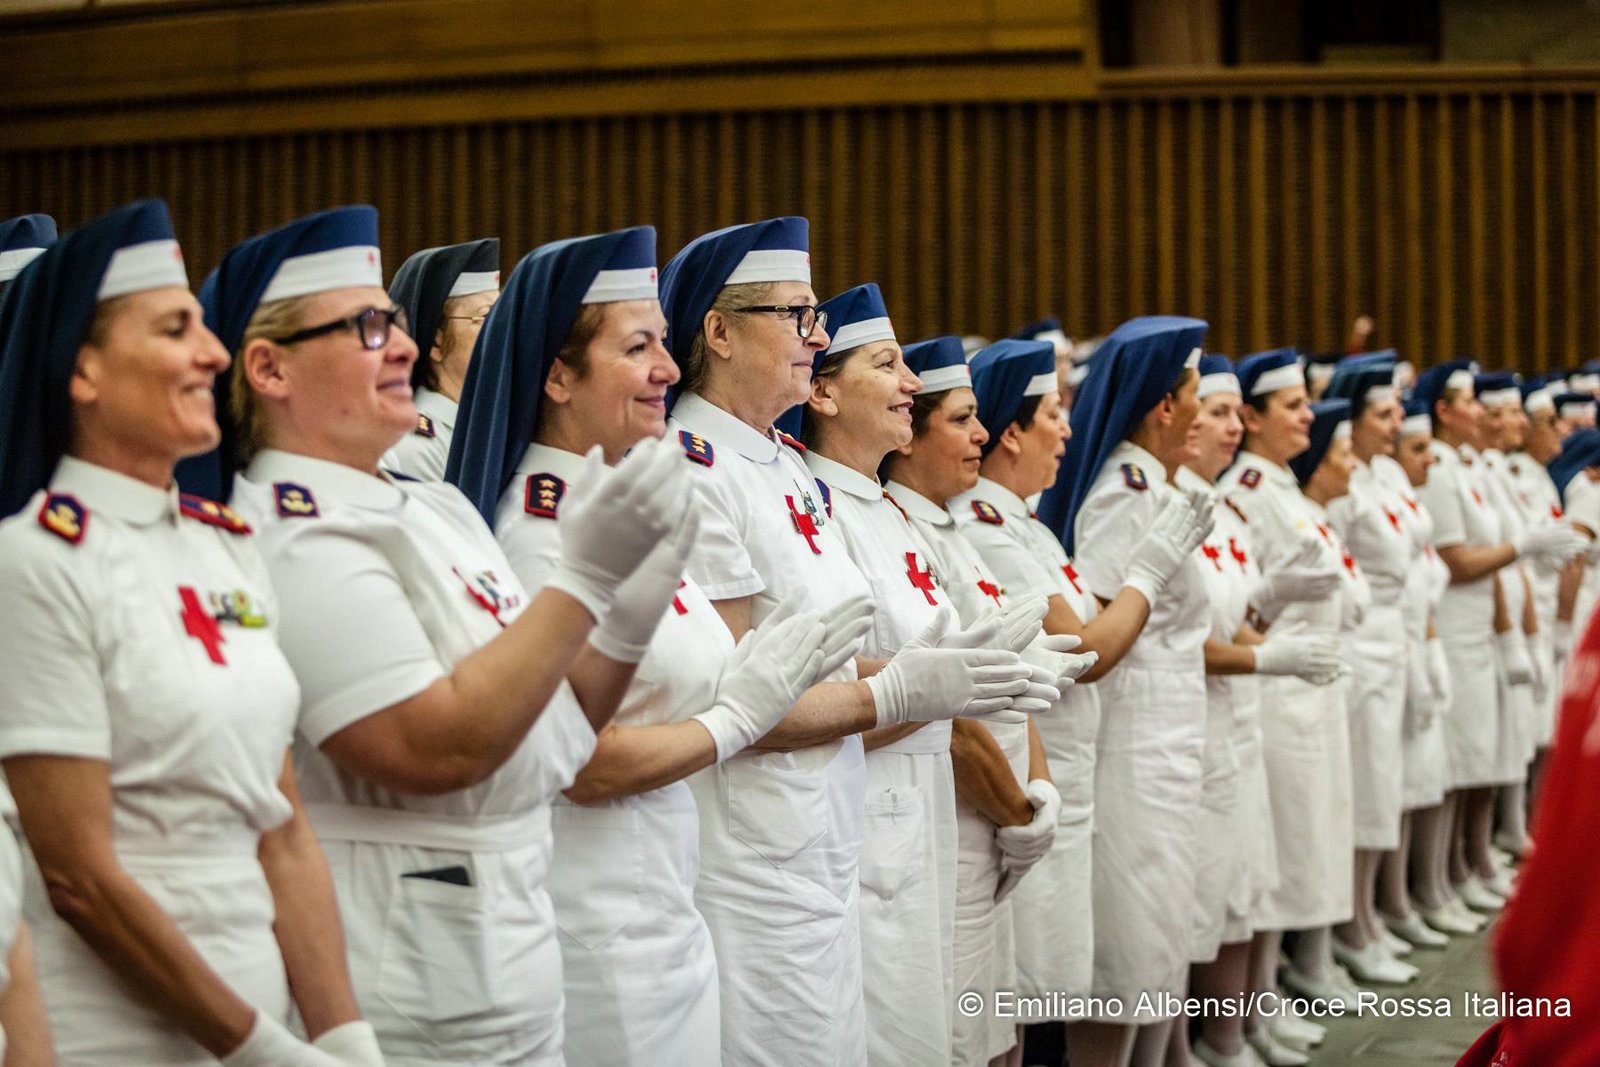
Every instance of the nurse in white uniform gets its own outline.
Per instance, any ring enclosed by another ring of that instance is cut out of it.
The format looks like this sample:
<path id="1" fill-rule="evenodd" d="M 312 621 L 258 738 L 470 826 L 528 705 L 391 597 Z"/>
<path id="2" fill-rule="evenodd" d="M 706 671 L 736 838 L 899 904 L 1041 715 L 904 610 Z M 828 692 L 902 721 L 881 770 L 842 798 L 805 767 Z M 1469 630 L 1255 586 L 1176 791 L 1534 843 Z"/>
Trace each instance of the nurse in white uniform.
<path id="1" fill-rule="evenodd" d="M 1522 557 L 1546 556 L 1559 561 L 1570 554 L 1579 540 L 1569 526 L 1554 523 L 1525 530 L 1512 540 L 1505 536 L 1499 514 L 1490 502 L 1477 446 L 1483 443 L 1482 408 L 1475 396 L 1472 364 L 1463 359 L 1430 367 L 1419 376 L 1413 395 L 1429 404 L 1433 420 L 1435 464 L 1418 496 L 1434 520 L 1434 546 L 1451 571 L 1451 581 L 1435 619 L 1448 661 L 1453 700 L 1444 722 L 1455 828 L 1451 879 L 1464 902 L 1478 911 L 1494 910 L 1503 900 L 1482 883 L 1497 874 L 1490 853 L 1500 727 L 1500 681 L 1524 646 L 1508 635 L 1512 629 L 1501 587 L 1500 570 Z"/>
<path id="2" fill-rule="evenodd" d="M 950 748 L 956 796 L 957 857 L 952 952 L 955 988 L 976 991 L 991 1004 L 994 991 L 1019 989 L 1013 956 L 1012 903 L 1006 896 L 1035 864 L 1001 851 L 1019 836 L 1044 853 L 1043 839 L 1053 840 L 1059 825 L 1037 825 L 1039 812 L 1025 793 L 1029 778 L 1029 723 L 989 719 L 982 722 L 954 721 Z M 959 337 L 947 336 L 907 346 L 903 358 L 924 386 L 911 402 L 911 439 L 885 458 L 885 497 L 902 511 L 941 591 L 968 627 L 1011 602 L 1001 583 L 972 544 L 961 533 L 945 503 L 976 485 L 983 448 L 990 436 L 978 418 L 978 404 Z M 1016 1027 L 989 1012 L 973 1017 L 955 1012 L 951 1039 L 953 1064 L 982 1065 L 1016 1047 Z M 1023 654 L 1034 662 L 1050 661 L 1081 674 L 1095 659 L 1033 648 Z M 1076 644 L 1076 637 L 1054 645 Z"/>
<path id="3" fill-rule="evenodd" d="M 1410 951 L 1409 942 L 1389 943 L 1376 909 L 1377 877 L 1381 859 L 1399 852 L 1403 775 L 1402 738 L 1409 665 L 1407 644 L 1395 641 L 1395 634 L 1404 631 L 1403 594 L 1413 555 L 1413 543 L 1401 519 L 1406 506 L 1392 480 L 1379 479 L 1378 461 L 1392 457 L 1403 413 L 1394 384 L 1395 355 L 1392 351 L 1348 357 L 1339 364 L 1324 396 L 1351 404 L 1350 442 L 1353 461 L 1348 493 L 1328 503 L 1329 520 L 1366 577 L 1372 600 L 1349 640 L 1351 662 L 1361 667 L 1350 679 L 1347 704 L 1353 801 L 1353 918 L 1335 930 L 1334 957 L 1363 982 L 1404 983 L 1416 977 L 1416 968 L 1394 957 Z"/>
<path id="4" fill-rule="evenodd" d="M 176 493 L 172 473 L 178 458 L 213 448 L 219 436 L 209 388 L 229 357 L 200 319 L 164 203 L 144 200 L 92 221 L 43 253 L 18 276 L 0 314 L 0 453 L 3 457 L 0 604 L 18 625 L 1 646 L 0 752 L 31 854 L 26 861 L 25 911 L 35 934 L 40 981 L 61 1064 L 328 1067 L 383 1064 L 369 1025 L 358 1021 L 327 865 L 301 809 L 288 753 L 300 693 L 277 644 L 281 615 L 248 525 L 225 506 Z M 9 829 L 0 829 L 0 958 L 10 955 L 17 928 L 17 859 Z M 13 1034 L 10 1062 L 52 1063 L 45 1026 Z M 285 1028 L 294 1009 L 316 1044 L 308 1044 Z"/>
<path id="5" fill-rule="evenodd" d="M 1331 637 L 1278 632 L 1266 639 L 1246 621 L 1261 575 L 1251 530 L 1243 515 L 1227 505 L 1214 510 L 1215 526 L 1199 550 L 1210 603 L 1210 631 L 1205 644 L 1207 718 L 1196 885 L 1191 913 L 1190 993 L 1202 997 L 1243 997 L 1253 993 L 1249 963 L 1255 911 L 1276 880 L 1276 858 L 1266 771 L 1262 751 L 1258 675 L 1294 674 L 1313 682 L 1326 679 L 1339 667 L 1338 641 Z M 1219 355 L 1202 356 L 1197 393 L 1201 408 L 1194 421 L 1196 456 L 1177 471 L 1176 485 L 1191 490 L 1209 489 L 1235 459 L 1242 437 L 1240 384 L 1228 358 Z M 1251 1064 L 1242 1017 L 1215 1013 L 1200 1019 L 1202 1033 L 1190 1048 L 1186 1018 L 1174 1019 L 1173 1044 L 1215 1067 Z"/>
<path id="6" fill-rule="evenodd" d="M 904 650 L 884 666 L 881 660 L 848 662 L 753 747 L 693 780 L 701 818 L 701 870 L 695 898 L 712 931 L 720 976 L 724 1063 L 799 1067 L 862 1063 L 867 1057 L 858 897 L 866 790 L 862 731 L 908 722 L 1003 710 L 1027 690 L 1030 671 L 1013 652 L 951 647 Z M 848 554 L 797 443 L 771 428 L 778 415 L 809 397 L 814 354 L 830 342 L 810 284 L 807 222 L 794 217 L 732 227 L 699 237 L 676 255 L 662 272 L 661 294 L 669 325 L 668 344 L 684 375 L 668 430 L 710 447 L 717 461 L 697 472 L 700 530 L 688 572 L 737 638 L 763 622 L 785 598 L 822 612 L 870 592 L 870 585 Z"/>
<path id="7" fill-rule="evenodd" d="M 948 503 L 958 525 L 999 580 L 1002 593 L 1011 596 L 1046 595 L 1048 608 L 1044 629 L 1051 638 L 1077 637 L 1082 653 L 1099 659 L 1078 680 L 1091 683 L 1121 662 L 1145 625 L 1160 589 L 1203 537 L 1207 517 L 1185 498 L 1176 500 L 1167 522 L 1151 524 L 1134 548 L 1139 562 L 1110 603 L 1102 606 L 1090 593 L 1057 535 L 1031 513 L 1025 499 L 1053 484 L 1072 432 L 1059 401 L 1048 349 L 1035 342 L 1002 341 L 981 351 L 970 366 L 979 422 L 992 429 L 981 449 L 980 475 L 974 487 Z M 1079 684 L 1064 694 L 1062 705 L 1037 721 L 1048 769 L 1061 788 L 1061 812 L 1052 847 L 1010 899 L 1014 918 L 1018 993 L 1031 995 L 1059 992 L 1079 999 L 1089 997 L 1093 971 L 1094 934 L 1092 890 L 1096 741 L 1102 723 L 1099 688 Z M 1086 1000 L 1078 1007 L 1062 1003 L 1060 1017 L 1067 1022 L 1067 1045 L 1074 1064 L 1118 1064 L 1126 1053 L 1123 1028 L 1093 1021 Z"/>
<path id="8" fill-rule="evenodd" d="M 413 400 L 419 410 L 416 425 L 383 459 L 383 468 L 426 482 L 443 479 L 457 419 L 457 409 L 479 333 L 500 292 L 500 239 L 486 238 L 459 244 L 428 249 L 413 254 L 397 271 L 388 289 L 394 302 L 406 311 L 412 337 L 417 341 L 420 353 L 412 371 Z"/>
<path id="9" fill-rule="evenodd" d="M 1132 1062 L 1146 1067 L 1163 1062 L 1176 1010 L 1164 995 L 1183 996 L 1187 981 L 1206 724 L 1204 646 L 1210 627 L 1208 595 L 1195 549 L 1210 529 L 1210 493 L 1186 492 L 1171 484 L 1179 466 L 1194 458 L 1191 426 L 1197 411 L 1198 361 L 1206 327 L 1200 320 L 1160 316 L 1135 319 L 1116 328 L 1096 356 L 1072 410 L 1073 443 L 1056 483 L 1041 501 L 1041 518 L 1059 532 L 1086 589 L 1102 603 L 1110 603 L 1141 565 L 1128 542 L 1130 531 L 1163 525 L 1170 509 L 1205 500 L 1205 523 L 1153 600 L 1148 620 L 1125 658 L 1098 683 L 1104 713 L 1097 742 L 1093 887 L 1094 961 L 1091 993 L 1123 1004 L 1124 1012 L 1096 1011 L 1097 1021 L 1116 1025 L 1134 1040 Z"/>
<path id="10" fill-rule="evenodd" d="M 869 620 L 864 602 L 854 624 L 829 637 L 814 612 L 769 620 L 737 652 L 725 626 L 696 587 L 675 569 L 662 574 L 676 591 L 670 604 L 636 633 L 596 631 L 595 648 L 634 674 L 613 722 L 600 733 L 593 757 L 552 807 L 554 846 L 549 886 L 560 936 L 565 985 L 566 1061 L 569 1066 L 651 1064 L 697 1067 L 721 1062 L 716 970 L 710 934 L 693 901 L 699 849 L 698 819 L 687 776 L 749 745 L 788 712 L 800 693 L 851 655 Z M 511 275 L 481 339 L 462 399 L 452 479 L 495 519 L 498 539 L 523 586 L 536 591 L 560 563 L 560 500 L 584 479 L 586 453 L 597 446 L 610 465 L 639 443 L 665 433 L 665 392 L 679 375 L 663 343 L 665 325 L 656 296 L 654 229 L 637 228 L 545 245 L 526 256 Z M 715 463 L 714 452 L 679 439 L 683 463 Z"/>
<path id="11" fill-rule="evenodd" d="M 481 516 L 453 485 L 394 480 L 378 470 L 379 459 L 416 421 L 408 380 L 417 348 L 399 328 L 380 282 L 373 209 L 342 208 L 309 216 L 239 245 L 225 257 L 207 291 L 207 316 L 238 352 L 231 385 L 246 468 L 234 496 L 258 518 L 267 562 L 282 605 L 281 643 L 300 682 L 302 700 L 296 756 L 313 825 L 327 848 L 348 933 L 355 986 L 391 1065 L 556 1065 L 562 1063 L 562 966 L 545 880 L 550 860 L 550 801 L 586 761 L 620 694 L 607 662 L 584 651 L 592 627 L 629 629 L 659 619 L 676 585 L 655 574 L 681 565 L 688 474 L 679 451 L 651 444 L 603 478 L 597 473 L 562 499 L 562 561 L 539 593 L 526 593 Z"/>

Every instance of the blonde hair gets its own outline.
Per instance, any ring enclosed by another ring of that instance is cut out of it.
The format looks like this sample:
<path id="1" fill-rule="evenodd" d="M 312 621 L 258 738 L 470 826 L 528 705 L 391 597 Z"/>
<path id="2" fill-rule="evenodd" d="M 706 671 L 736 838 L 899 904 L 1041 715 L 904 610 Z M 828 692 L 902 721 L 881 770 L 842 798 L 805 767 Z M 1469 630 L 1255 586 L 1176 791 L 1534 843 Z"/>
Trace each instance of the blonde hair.
<path id="1" fill-rule="evenodd" d="M 710 308 L 726 316 L 737 315 L 736 308 L 763 303 L 773 290 L 773 282 L 753 282 L 726 286 L 720 290 Z M 704 384 L 709 360 L 703 317 L 701 322 L 695 325 L 695 334 L 683 368 L 680 389 L 684 392 L 695 392 Z"/>
<path id="2" fill-rule="evenodd" d="M 246 326 L 237 350 L 233 354 L 236 364 L 231 377 L 229 403 L 236 424 L 235 459 L 241 464 L 248 463 L 258 451 L 266 447 L 267 431 L 264 412 L 242 366 L 237 365 L 251 342 L 257 339 L 273 339 L 289 335 L 302 328 L 305 310 L 311 301 L 311 296 L 300 296 L 270 302 L 259 305 Z"/>

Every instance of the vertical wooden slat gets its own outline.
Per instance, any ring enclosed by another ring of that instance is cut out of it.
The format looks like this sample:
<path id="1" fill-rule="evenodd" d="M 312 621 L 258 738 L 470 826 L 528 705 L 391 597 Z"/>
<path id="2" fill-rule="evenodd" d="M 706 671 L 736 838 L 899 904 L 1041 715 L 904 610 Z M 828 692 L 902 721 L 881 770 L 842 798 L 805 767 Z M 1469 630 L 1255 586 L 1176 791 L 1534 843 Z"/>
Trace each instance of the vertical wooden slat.
<path id="1" fill-rule="evenodd" d="M 1561 301 L 1562 335 L 1562 350 L 1558 353 L 1545 353 L 1537 367 L 1542 371 L 1580 351 L 1580 320 L 1582 311 L 1579 299 L 1581 267 L 1578 256 L 1579 206 L 1577 133 L 1578 109 L 1574 95 L 1568 92 L 1563 98 L 1560 128 L 1561 134 L 1560 184 L 1562 271 Z"/>
<path id="2" fill-rule="evenodd" d="M 1146 106 L 1143 100 L 1129 103 L 1120 180 L 1116 183 L 1123 194 L 1122 227 L 1126 233 L 1120 273 L 1123 287 L 1114 303 L 1117 309 L 1110 318 L 1120 319 L 1147 311 L 1144 300 L 1148 264 L 1145 255 L 1148 219 L 1143 193 L 1144 188 L 1142 158 L 1145 139 L 1147 135 Z"/>
<path id="3" fill-rule="evenodd" d="M 1435 308 L 1437 346 L 1442 353 L 1454 353 L 1458 348 L 1455 334 L 1453 293 L 1454 227 L 1452 208 L 1454 180 L 1447 99 L 1440 96 L 1437 133 L 1435 142 L 1437 203 L 1434 217 L 1429 223 L 1436 235 L 1435 258 L 1435 272 L 1442 282 L 1436 287 L 1437 297 Z"/>
<path id="4" fill-rule="evenodd" d="M 1216 209 L 1218 221 L 1217 234 L 1218 311 L 1219 339 L 1225 348 L 1243 356 L 1254 349 L 1253 341 L 1239 329 L 1237 212 L 1236 205 L 1239 201 L 1237 169 L 1235 165 L 1235 117 L 1238 105 L 1236 101 L 1225 98 L 1219 103 L 1217 140 L 1218 148 L 1218 175 Z"/>
<path id="5" fill-rule="evenodd" d="M 1174 102 L 1168 100 L 1158 103 L 1156 113 L 1156 174 L 1155 195 L 1156 239 L 1154 251 L 1156 262 L 1156 308 L 1170 310 L 1177 308 L 1176 275 L 1178 241 L 1174 232 L 1175 189 L 1174 142 L 1177 135 L 1174 122 Z"/>
<path id="6" fill-rule="evenodd" d="M 1533 217 L 1532 272 L 1533 276 L 1532 355 L 1538 366 L 1546 365 L 1550 358 L 1550 269 L 1548 185 L 1544 96 L 1536 92 L 1533 96 L 1531 122 L 1532 144 L 1532 165 L 1531 184 Z M 1514 359 L 1515 353 L 1507 351 L 1503 358 Z"/>
<path id="7" fill-rule="evenodd" d="M 1517 317 L 1516 282 L 1519 265 L 1516 253 L 1516 208 L 1518 192 L 1516 185 L 1515 161 L 1514 106 L 1510 95 L 1502 95 L 1499 106 L 1501 181 L 1500 195 L 1501 209 L 1500 227 L 1501 273 L 1501 295 L 1500 306 L 1501 326 L 1500 349 L 1507 359 L 1517 358 Z"/>
<path id="8" fill-rule="evenodd" d="M 1268 304 L 1270 298 L 1269 271 L 1269 220 L 1265 208 L 1268 197 L 1267 146 L 1268 134 L 1266 101 L 1255 95 L 1249 103 L 1248 156 L 1248 182 L 1250 210 L 1247 214 L 1249 237 L 1249 253 L 1247 303 L 1250 308 L 1249 335 L 1251 348 L 1260 348 L 1275 344 L 1277 340 L 1271 334 Z"/>
<path id="9" fill-rule="evenodd" d="M 1403 174 L 1404 220 L 1403 236 L 1405 252 L 1402 262 L 1407 276 L 1419 280 L 1427 275 L 1426 223 L 1423 217 L 1422 194 L 1422 157 L 1420 102 L 1416 94 L 1408 94 L 1404 104 Z M 1421 283 L 1407 287 L 1403 304 L 1404 316 L 1400 335 L 1404 337 L 1406 351 L 1413 352 L 1433 351 L 1437 346 L 1428 344 L 1423 321 L 1424 287 Z M 1442 358 L 1449 358 L 1450 353 L 1441 353 Z"/>
<path id="10" fill-rule="evenodd" d="M 1191 100 L 1186 106 L 1188 137 L 1188 158 L 1185 212 L 1188 224 L 1184 244 L 1187 257 L 1187 280 L 1186 301 L 1182 309 L 1187 315 L 1205 314 L 1208 277 L 1207 243 L 1209 215 L 1205 194 L 1207 186 L 1205 180 L 1206 146 L 1209 134 L 1207 107 L 1203 101 Z M 1217 324 L 1213 322 L 1208 344 L 1213 350 L 1222 348 Z"/>
<path id="11" fill-rule="evenodd" d="M 1098 333 L 1104 328 L 1097 316 L 1098 306 L 1089 288 L 1091 247 L 1089 223 L 1090 214 L 1087 176 L 1091 173 L 1090 162 L 1086 154 L 1087 134 L 1085 129 L 1087 106 L 1068 103 L 1065 107 L 1065 165 L 1063 170 L 1064 226 L 1066 233 L 1064 267 L 1067 313 L 1074 332 L 1089 335 Z"/>
<path id="12" fill-rule="evenodd" d="M 1099 207 L 1096 218 L 1095 237 L 1098 252 L 1092 273 L 1096 288 L 1096 309 L 1098 316 L 1098 331 L 1109 331 L 1114 325 L 1119 309 L 1117 298 L 1126 275 L 1120 270 L 1124 265 L 1114 260 L 1115 231 L 1122 221 L 1115 216 L 1116 207 L 1126 199 L 1117 197 L 1119 189 L 1116 177 L 1113 131 L 1115 120 L 1126 122 L 1129 106 L 1114 103 L 1102 108 L 1095 127 L 1094 163 Z"/>
<path id="13" fill-rule="evenodd" d="M 1469 208 L 1468 214 L 1467 275 L 1472 282 L 1464 296 L 1469 303 L 1470 334 L 1466 341 L 1472 352 L 1486 352 L 1490 339 L 1487 326 L 1489 296 L 1486 283 L 1487 262 L 1486 249 L 1488 235 L 1487 220 L 1487 173 L 1477 162 L 1484 157 L 1484 110 L 1481 96 L 1474 95 L 1468 103 L 1468 158 L 1474 162 L 1466 168 Z"/>

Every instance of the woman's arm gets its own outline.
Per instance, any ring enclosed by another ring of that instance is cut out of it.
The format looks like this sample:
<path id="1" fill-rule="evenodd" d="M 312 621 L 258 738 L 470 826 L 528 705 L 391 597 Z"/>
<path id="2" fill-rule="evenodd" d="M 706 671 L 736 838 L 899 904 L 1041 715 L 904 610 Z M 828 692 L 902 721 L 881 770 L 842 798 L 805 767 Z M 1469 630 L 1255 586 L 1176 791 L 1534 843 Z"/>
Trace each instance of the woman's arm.
<path id="1" fill-rule="evenodd" d="M 415 695 L 349 724 L 322 741 L 321 750 L 343 769 L 377 785 L 412 794 L 440 794 L 467 788 L 487 778 L 517 750 L 584 648 L 594 618 L 575 597 L 554 588 L 542 589 L 525 611 L 499 635 L 461 660 L 452 671 Z"/>
<path id="2" fill-rule="evenodd" d="M 4 1028 L 6 1044 L 4 1067 L 53 1067 L 56 1063 L 50 1026 L 38 981 L 33 954 L 31 934 L 26 922 L 19 922 L 15 940 L 7 962 L 11 981 L 0 998 L 0 1027 Z"/>
<path id="3" fill-rule="evenodd" d="M 957 719 L 952 721 L 951 755 L 957 796 L 997 826 L 1017 826 L 1029 824 L 1033 815 L 1033 809 L 992 734 L 977 721 Z"/>
<path id="4" fill-rule="evenodd" d="M 236 1049 L 250 1033 L 257 1013 L 212 970 L 169 917 L 119 863 L 112 842 L 111 790 L 108 764 L 96 760 L 47 756 L 18 756 L 4 759 L 5 774 L 15 799 L 24 834 L 34 854 L 52 908 L 110 968 L 206 1050 L 220 1057 Z"/>
<path id="5" fill-rule="evenodd" d="M 345 945 L 335 892 L 324 853 L 305 815 L 290 760 L 286 756 L 279 785 L 295 811 L 287 823 L 262 835 L 258 854 L 275 906 L 274 934 L 283 957 L 292 996 L 308 1035 L 314 1039 L 336 1026 L 362 1017 L 349 978 Z"/>
<path id="6" fill-rule="evenodd" d="M 1558 596 L 1557 619 L 1569 623 L 1573 623 L 1577 597 L 1582 584 L 1587 563 L 1586 554 L 1580 553 L 1562 569 L 1558 582 Z"/>
<path id="7" fill-rule="evenodd" d="M 1048 759 L 1043 746 L 1041 737 L 1034 721 L 1030 716 L 1027 725 L 1029 744 L 1029 781 L 1038 780 L 1053 781 L 1048 764 Z"/>
<path id="8" fill-rule="evenodd" d="M 577 658 L 568 674 L 568 678 L 578 702 L 590 724 L 597 734 L 606 729 L 620 706 L 637 671 L 638 663 L 615 660 L 600 652 L 591 645 L 585 644 L 578 653 Z"/>
<path id="9" fill-rule="evenodd" d="M 1523 586 L 1524 594 L 1522 618 L 1518 621 L 1525 634 L 1530 635 L 1537 633 L 1539 629 L 1532 588 L 1525 569 L 1518 568 L 1518 577 Z"/>
<path id="10" fill-rule="evenodd" d="M 576 804 L 591 804 L 662 788 L 716 762 L 716 745 L 709 731 L 698 722 L 691 720 L 677 723 L 632 727 L 608 725 L 599 733 L 594 753 L 564 795 Z"/>
<path id="11" fill-rule="evenodd" d="M 1141 593 L 1131 587 L 1123 587 L 1110 602 L 1101 601 L 1101 611 L 1088 623 L 1084 625 L 1062 595 L 1049 596 L 1049 609 L 1043 625 L 1046 633 L 1079 635 L 1083 643 L 1076 651 L 1080 653 L 1093 651 L 1099 654 L 1099 660 L 1085 675 L 1078 679 L 1078 684 L 1092 683 L 1113 669 L 1127 653 L 1137 639 L 1149 617 L 1150 604 Z"/>
<path id="12" fill-rule="evenodd" d="M 1478 580 L 1513 562 L 1517 557 L 1517 550 L 1511 543 L 1492 546 L 1471 546 L 1460 544 L 1437 548 L 1438 556 L 1449 566 L 1451 584 L 1462 584 Z"/>
<path id="13" fill-rule="evenodd" d="M 1204 646 L 1205 673 L 1209 675 L 1237 675 L 1255 673 L 1255 654 L 1252 647 L 1238 643 L 1223 642 L 1208 638 Z"/>
<path id="14" fill-rule="evenodd" d="M 1497 573 L 1493 580 L 1493 630 L 1495 634 L 1501 634 L 1509 632 L 1513 625 L 1500 577 Z"/>

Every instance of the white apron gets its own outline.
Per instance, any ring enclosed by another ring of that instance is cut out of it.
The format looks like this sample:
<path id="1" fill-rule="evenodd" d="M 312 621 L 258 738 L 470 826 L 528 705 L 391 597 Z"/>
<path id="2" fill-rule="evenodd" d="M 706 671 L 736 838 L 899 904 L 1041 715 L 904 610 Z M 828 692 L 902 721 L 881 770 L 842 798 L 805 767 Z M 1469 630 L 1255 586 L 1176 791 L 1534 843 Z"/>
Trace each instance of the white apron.
<path id="1" fill-rule="evenodd" d="M 1499 708 L 1495 765 L 1496 784 L 1512 784 L 1524 781 L 1527 775 L 1527 766 L 1536 748 L 1535 698 L 1532 683 L 1510 684 L 1501 658 L 1497 663 L 1497 679 L 1501 696 Z M 1497 451 L 1488 450 L 1481 454 L 1482 481 L 1487 498 L 1500 520 L 1503 540 L 1514 540 L 1526 526 L 1506 469 L 1506 457 Z M 1530 583 L 1525 584 L 1524 575 L 1529 572 L 1520 559 L 1501 569 L 1500 578 L 1508 614 L 1514 628 L 1522 628 Z M 1529 656 L 1537 655 L 1534 638 L 1526 637 Z"/>
<path id="2" fill-rule="evenodd" d="M 1523 562 L 1532 587 L 1539 631 L 1530 640 L 1530 652 L 1539 662 L 1548 682 L 1542 694 L 1536 692 L 1529 741 L 1528 759 L 1549 745 L 1554 735 L 1555 713 L 1561 694 L 1560 670 L 1552 640 L 1552 633 L 1556 619 L 1560 569 L 1542 560 Z M 1564 513 L 1557 490 L 1545 466 L 1524 452 L 1509 455 L 1505 470 L 1524 525 L 1563 520 Z"/>
<path id="3" fill-rule="evenodd" d="M 1262 735 L 1278 867 L 1276 887 L 1264 898 L 1256 922 L 1257 930 L 1315 929 L 1348 919 L 1353 912 L 1351 790 L 1345 679 L 1320 687 L 1290 675 L 1259 678 Z M 1325 530 L 1321 509 L 1301 494 L 1292 472 L 1245 451 L 1223 479 L 1228 499 L 1243 511 L 1251 527 L 1264 571 L 1298 555 L 1306 541 L 1319 542 L 1330 563 L 1340 558 Z M 1338 635 L 1346 590 L 1323 601 L 1289 603 L 1272 624 L 1271 632 Z"/>
<path id="4" fill-rule="evenodd" d="M 720 1062 L 720 1016 L 716 965 L 709 931 L 693 900 L 699 865 L 699 816 L 689 785 L 681 781 L 647 792 L 579 806 L 558 795 L 552 805 L 553 856 L 549 884 L 562 957 L 565 997 L 565 1058 L 570 1067 L 716 1067 Z M 613 719 L 615 727 L 631 728 L 679 722 L 709 708 L 733 642 L 721 618 L 695 584 L 687 579 L 662 619 Z M 496 535 L 520 581 L 531 591 L 543 588 L 560 559 L 560 536 L 556 519 L 526 509 L 528 481 L 556 477 L 569 490 L 584 468 L 582 456 L 536 444 L 529 446 L 497 508 Z"/>
<path id="5" fill-rule="evenodd" d="M 1093 995 L 1121 1000 L 1128 1012 L 1116 1022 L 1146 1023 L 1169 1017 L 1165 1003 L 1152 1004 L 1153 1011 L 1139 1011 L 1140 994 L 1169 991 L 1180 996 L 1186 988 L 1192 931 L 1189 904 L 1195 889 L 1207 714 L 1203 646 L 1210 629 L 1210 604 L 1197 556 L 1185 561 L 1158 597 L 1141 634 L 1123 660 L 1097 683 L 1105 710 L 1097 744 L 1093 878 L 1095 925 Z M 1131 531 L 1145 527 L 1171 488 L 1156 457 L 1125 441 L 1113 450 L 1088 492 L 1076 519 L 1077 565 L 1088 591 L 1106 601 L 1115 597 L 1126 579 Z"/>

